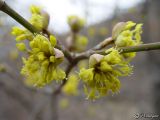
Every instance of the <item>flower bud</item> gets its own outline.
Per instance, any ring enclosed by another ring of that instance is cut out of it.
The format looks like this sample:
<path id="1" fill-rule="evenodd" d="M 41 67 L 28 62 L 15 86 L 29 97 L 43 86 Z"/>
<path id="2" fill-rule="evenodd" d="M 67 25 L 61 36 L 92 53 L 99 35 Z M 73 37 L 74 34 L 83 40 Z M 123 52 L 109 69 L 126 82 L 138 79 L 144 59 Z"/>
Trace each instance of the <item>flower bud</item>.
<path id="1" fill-rule="evenodd" d="M 90 56 L 89 61 L 89 67 L 93 67 L 102 60 L 104 56 L 99 54 L 94 54 Z"/>
<path id="2" fill-rule="evenodd" d="M 50 16 L 46 11 L 42 10 L 41 9 L 40 14 L 43 18 L 43 28 L 46 29 L 47 29 L 49 24 L 50 18 Z"/>
<path id="3" fill-rule="evenodd" d="M 16 26 L 15 25 L 12 29 L 11 34 L 17 36 L 18 36 L 25 33 L 25 30 L 22 29 Z"/>
<path id="4" fill-rule="evenodd" d="M 55 36 L 51 35 L 50 36 L 50 41 L 52 46 L 55 47 L 55 46 L 57 42 Z"/>
<path id="5" fill-rule="evenodd" d="M 43 17 L 39 14 L 32 14 L 32 16 L 29 21 L 35 28 L 36 26 L 36 29 L 41 30 L 43 29 Z"/>
<path id="6" fill-rule="evenodd" d="M 77 32 L 78 32 L 84 27 L 85 21 L 82 19 L 76 16 L 69 16 L 68 19 L 68 23 L 70 26 L 72 31 L 76 33 Z"/>
<path id="7" fill-rule="evenodd" d="M 30 8 L 30 12 L 33 14 L 40 14 L 40 12 L 41 8 L 35 5 L 31 5 Z"/>
<path id="8" fill-rule="evenodd" d="M 21 41 L 25 39 L 26 39 L 26 35 L 24 34 L 17 36 L 16 39 L 17 42 Z"/>
<path id="9" fill-rule="evenodd" d="M 50 62 L 54 62 L 53 63 L 55 62 L 55 57 L 54 56 L 50 56 Z"/>
<path id="10" fill-rule="evenodd" d="M 112 31 L 112 38 L 115 39 L 116 39 L 118 35 L 122 32 L 126 25 L 126 23 L 124 22 L 121 22 L 117 23 L 114 27 Z"/>
<path id="11" fill-rule="evenodd" d="M 19 49 L 17 50 L 24 51 L 26 50 L 26 47 L 24 43 L 18 43 L 17 42 L 16 47 Z"/>
<path id="12" fill-rule="evenodd" d="M 56 59 L 61 58 L 62 58 L 63 60 L 64 56 L 63 52 L 58 49 L 54 48 L 55 56 Z"/>

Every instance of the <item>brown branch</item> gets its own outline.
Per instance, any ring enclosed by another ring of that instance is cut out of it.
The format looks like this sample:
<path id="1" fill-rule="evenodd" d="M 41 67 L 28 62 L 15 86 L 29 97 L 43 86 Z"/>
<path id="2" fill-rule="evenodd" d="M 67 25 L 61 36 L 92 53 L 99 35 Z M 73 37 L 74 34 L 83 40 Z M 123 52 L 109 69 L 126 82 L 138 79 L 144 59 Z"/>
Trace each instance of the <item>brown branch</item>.
<path id="1" fill-rule="evenodd" d="M 118 48 L 119 52 L 122 53 L 136 52 L 145 51 L 155 50 L 160 49 L 160 42 L 156 42 L 156 43 L 140 44 L 142 45 L 132 46 Z M 89 58 L 90 56 L 91 55 L 96 53 L 98 54 L 102 54 L 104 55 L 108 53 L 105 53 L 106 49 L 104 50 L 97 50 L 99 51 L 91 49 L 85 52 L 81 53 L 75 55 L 75 60 L 79 61 L 85 59 Z"/>
<path id="2" fill-rule="evenodd" d="M 107 38 L 94 47 L 93 46 L 92 50 L 100 50 L 113 43 L 114 43 L 114 39 L 113 41 L 112 37 L 108 37 L 110 38 Z"/>
<path id="3" fill-rule="evenodd" d="M 91 55 L 95 53 L 104 54 L 104 50 L 101 50 L 104 48 L 108 46 L 109 45 L 114 43 L 114 39 L 113 41 L 112 37 L 108 37 L 110 38 L 107 38 L 98 44 L 94 47 L 84 52 L 76 54 L 74 54 L 74 58 L 76 58 L 73 60 L 79 61 L 83 59 L 86 59 Z"/>

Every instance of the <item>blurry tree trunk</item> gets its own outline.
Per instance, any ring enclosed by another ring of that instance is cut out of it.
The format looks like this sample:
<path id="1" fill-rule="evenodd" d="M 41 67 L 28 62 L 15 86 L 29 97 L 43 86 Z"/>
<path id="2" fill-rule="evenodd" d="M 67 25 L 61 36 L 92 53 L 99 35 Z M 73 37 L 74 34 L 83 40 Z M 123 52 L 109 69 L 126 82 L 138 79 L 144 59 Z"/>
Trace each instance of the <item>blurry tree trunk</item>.
<path id="1" fill-rule="evenodd" d="M 146 37 L 148 37 L 149 38 L 149 42 L 153 42 L 160 41 L 160 0 L 146 0 L 146 4 L 148 5 L 147 8 L 145 8 L 147 7 L 143 8 L 148 10 L 148 14 L 146 20 L 148 20 L 148 27 L 147 32 L 148 30 L 149 34 L 144 34 L 146 35 L 150 35 Z M 148 52 L 149 58 L 148 60 L 150 60 L 148 63 L 149 63 L 151 71 L 151 73 L 153 77 L 154 84 L 153 88 L 154 87 L 153 91 L 154 101 L 155 110 L 160 116 L 160 58 L 159 54 L 160 56 L 160 51 L 154 51 L 152 52 Z M 153 59 L 151 60 L 150 59 L 151 57 Z"/>
<path id="2" fill-rule="evenodd" d="M 50 94 L 46 95 L 45 93 L 45 95 L 40 93 L 36 93 L 38 94 L 35 94 L 34 98 L 35 96 L 35 98 L 32 104 L 35 105 L 32 108 L 30 115 L 30 116 L 29 120 L 58 120 L 57 101 L 57 96 L 55 95 L 48 95 Z"/>
<path id="3" fill-rule="evenodd" d="M 42 106 L 42 111 L 40 112 L 41 118 L 36 120 L 58 120 L 58 116 L 57 103 L 57 95 L 50 95 L 45 98 L 47 98 L 46 103 L 44 106 L 43 108 Z"/>

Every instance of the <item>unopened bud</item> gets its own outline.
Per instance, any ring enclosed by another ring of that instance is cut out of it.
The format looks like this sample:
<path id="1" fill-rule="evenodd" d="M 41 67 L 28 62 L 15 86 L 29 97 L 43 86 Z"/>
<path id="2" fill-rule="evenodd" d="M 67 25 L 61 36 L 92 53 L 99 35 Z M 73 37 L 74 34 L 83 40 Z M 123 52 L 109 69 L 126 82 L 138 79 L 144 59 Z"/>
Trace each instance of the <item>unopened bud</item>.
<path id="1" fill-rule="evenodd" d="M 70 25 L 72 32 L 78 33 L 76 32 L 78 32 L 84 27 L 85 21 L 82 19 L 76 16 L 69 16 L 68 19 L 68 24 Z"/>
<path id="2" fill-rule="evenodd" d="M 90 56 L 89 63 L 89 67 L 94 67 L 94 65 L 95 65 L 101 61 L 104 56 L 99 54 L 94 54 Z"/>
<path id="3" fill-rule="evenodd" d="M 63 52 L 58 49 L 54 48 L 55 57 L 56 59 L 60 58 L 64 58 L 64 56 Z"/>
<path id="4" fill-rule="evenodd" d="M 121 22 L 117 23 L 114 27 L 112 31 L 112 39 L 116 39 L 118 35 L 122 32 L 126 25 L 126 22 Z"/>
<path id="5" fill-rule="evenodd" d="M 46 11 L 42 10 L 41 9 L 40 13 L 43 18 L 43 28 L 46 29 L 47 29 L 49 24 L 50 18 L 50 16 Z"/>

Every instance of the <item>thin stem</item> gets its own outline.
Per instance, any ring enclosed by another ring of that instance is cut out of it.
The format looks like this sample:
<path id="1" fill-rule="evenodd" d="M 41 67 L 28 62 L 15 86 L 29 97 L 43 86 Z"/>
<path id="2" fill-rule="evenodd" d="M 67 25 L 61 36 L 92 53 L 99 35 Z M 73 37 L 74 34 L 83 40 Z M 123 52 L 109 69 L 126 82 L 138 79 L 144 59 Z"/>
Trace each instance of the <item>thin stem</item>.
<path id="1" fill-rule="evenodd" d="M 155 42 L 157 43 L 152 43 L 144 44 L 136 46 L 124 47 L 122 47 L 118 49 L 120 52 L 121 53 L 137 52 L 143 51 L 147 51 L 160 49 L 160 42 Z M 76 60 L 79 61 L 83 59 L 86 59 L 91 55 L 96 53 L 101 54 L 106 54 L 105 51 L 107 50 L 98 50 L 98 51 L 90 49 L 90 50 L 87 51 L 82 53 L 76 54 L 75 57 Z"/>
<path id="2" fill-rule="evenodd" d="M 142 44 L 142 45 L 128 47 L 124 47 L 120 48 L 120 52 L 123 53 L 135 52 L 146 51 L 155 50 L 160 49 L 160 42 L 155 42 L 157 43 Z"/>
<path id="3" fill-rule="evenodd" d="M 113 43 L 114 43 L 114 39 L 113 41 L 112 37 L 108 37 L 110 38 L 107 38 L 101 42 L 93 48 L 91 49 L 94 50 L 100 50 Z"/>
<path id="4" fill-rule="evenodd" d="M 26 20 L 14 10 L 9 6 L 4 2 L 6 1 L 0 0 L 0 10 L 4 12 L 14 19 L 19 23 L 25 27 L 26 28 L 33 33 L 38 33 L 41 31 L 39 31 L 34 27 Z"/>

